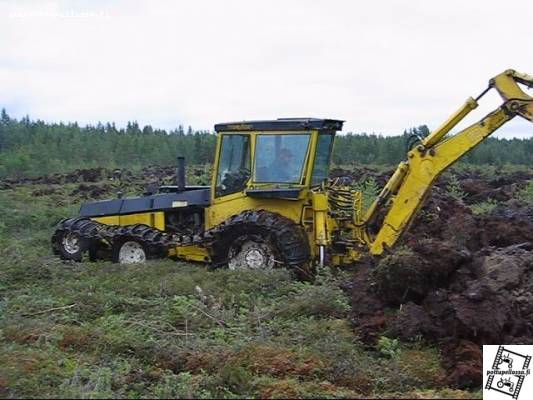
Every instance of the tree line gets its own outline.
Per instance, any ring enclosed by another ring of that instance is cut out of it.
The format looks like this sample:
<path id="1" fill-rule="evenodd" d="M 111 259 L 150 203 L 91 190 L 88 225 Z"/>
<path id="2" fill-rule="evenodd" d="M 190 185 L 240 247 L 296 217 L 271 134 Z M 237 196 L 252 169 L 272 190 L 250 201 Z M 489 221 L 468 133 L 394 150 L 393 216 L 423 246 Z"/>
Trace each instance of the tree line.
<path id="1" fill-rule="evenodd" d="M 137 122 L 129 122 L 125 128 L 117 128 L 114 123 L 100 124 L 82 127 L 75 123 L 47 123 L 39 120 L 33 121 L 26 117 L 19 120 L 10 117 L 3 109 L 0 116 L 0 177 L 13 177 L 34 176 L 69 171 L 80 168 L 104 167 L 109 168 L 134 168 L 153 164 L 166 165 L 175 164 L 177 155 L 183 155 L 194 164 L 203 164 L 211 162 L 215 150 L 215 136 L 207 131 L 195 131 L 190 127 L 185 130 L 182 126 L 170 131 L 155 129 L 148 125 L 141 128 Z"/>
<path id="2" fill-rule="evenodd" d="M 181 126 L 172 130 L 155 129 L 148 125 L 141 128 L 137 122 L 129 122 L 125 128 L 117 128 L 114 123 L 80 126 L 76 123 L 50 123 L 25 117 L 19 120 L 10 117 L 3 108 L 0 117 L 0 178 L 10 178 L 28 177 L 68 171 L 80 168 L 102 167 L 111 168 L 133 168 L 156 164 L 161 165 L 174 165 L 177 155 L 184 155 L 190 163 L 199 164 L 212 163 L 215 151 L 216 137 L 212 132 L 195 130 L 190 127 L 185 129 Z M 425 126 L 420 126 L 405 131 L 401 136 L 385 136 L 365 133 L 337 135 L 333 155 L 333 162 L 339 166 L 352 163 L 389 165 L 397 163 L 405 158 L 409 139 L 426 136 L 430 130 Z M 463 162 L 474 164 L 510 164 L 533 165 L 533 139 L 500 139 L 490 138 L 464 158 Z"/>

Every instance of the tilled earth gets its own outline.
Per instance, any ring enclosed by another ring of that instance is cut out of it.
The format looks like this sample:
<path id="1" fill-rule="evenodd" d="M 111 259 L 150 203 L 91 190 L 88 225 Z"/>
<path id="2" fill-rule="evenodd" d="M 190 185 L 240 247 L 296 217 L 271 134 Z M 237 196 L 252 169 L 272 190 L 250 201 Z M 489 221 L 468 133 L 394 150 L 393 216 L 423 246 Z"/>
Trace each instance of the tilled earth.
<path id="1" fill-rule="evenodd" d="M 83 199 L 103 199 L 113 197 L 119 192 L 125 192 L 137 194 L 147 191 L 151 187 L 155 188 L 161 185 L 170 185 L 174 183 L 176 171 L 175 167 L 149 166 L 138 172 L 118 169 L 112 170 L 103 168 L 79 169 L 69 173 L 61 173 L 33 178 L 11 179 L 0 180 L 0 190 L 14 189 L 20 186 L 35 185 L 36 189 L 31 193 L 35 196 L 46 196 L 60 192 L 64 184 L 72 184 L 76 186 L 69 195 Z M 205 166 L 193 166 L 187 169 L 187 180 L 190 185 L 209 185 L 209 168 Z"/>
<path id="2" fill-rule="evenodd" d="M 363 341 L 373 347 L 380 336 L 397 337 L 406 341 L 423 339 L 440 347 L 448 370 L 447 380 L 449 385 L 463 388 L 480 386 L 482 381 L 482 344 L 533 344 L 533 217 L 533 207 L 519 199 L 518 194 L 533 177 L 533 172 L 501 173 L 490 178 L 481 172 L 460 172 L 454 172 L 464 196 L 459 200 L 449 194 L 449 177 L 440 178 L 417 217 L 397 248 L 380 258 L 367 258 L 353 268 L 354 278 L 343 287 L 352 299 L 351 322 Z M 174 174 L 174 167 L 149 167 L 138 173 L 127 171 L 112 171 L 98 168 L 31 179 L 0 181 L 0 190 L 35 184 L 34 196 L 44 196 L 55 193 L 64 184 L 76 184 L 71 196 L 81 199 L 97 199 L 113 197 L 116 192 L 127 188 L 131 191 L 143 192 L 151 184 L 171 184 Z M 382 173 L 366 166 L 351 170 L 333 169 L 331 177 L 345 176 L 355 182 L 370 178 L 382 186 L 392 171 Z M 209 170 L 203 167 L 193 167 L 188 170 L 188 181 L 193 184 L 208 184 Z M 475 214 L 470 207 L 491 199 L 496 205 L 489 212 Z"/>
<path id="3" fill-rule="evenodd" d="M 516 199 L 531 178 L 531 174 L 518 172 L 489 178 L 473 173 L 456 173 L 464 198 L 456 201 L 447 191 L 448 180 L 443 177 L 437 182 L 423 208 L 396 249 L 381 258 L 366 259 L 355 271 L 355 279 L 346 286 L 352 297 L 352 321 L 366 343 L 372 344 L 383 334 L 409 341 L 418 338 L 423 338 L 438 345 L 442 350 L 448 372 L 448 384 L 459 387 L 476 387 L 482 384 L 482 344 L 533 344 L 533 226 L 533 207 Z M 489 212 L 476 215 L 469 206 L 493 199 L 497 205 Z M 383 185 L 388 174 L 379 174 L 372 171 L 362 171 Z M 346 171 L 334 170 L 335 175 L 342 176 Z M 358 180 L 362 175 L 346 173 Z"/>

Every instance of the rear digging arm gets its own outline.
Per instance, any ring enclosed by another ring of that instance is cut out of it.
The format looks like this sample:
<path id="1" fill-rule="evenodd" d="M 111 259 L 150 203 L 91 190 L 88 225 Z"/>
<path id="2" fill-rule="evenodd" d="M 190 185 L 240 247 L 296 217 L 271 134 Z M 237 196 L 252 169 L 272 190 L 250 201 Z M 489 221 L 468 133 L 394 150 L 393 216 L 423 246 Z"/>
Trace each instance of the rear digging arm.
<path id="1" fill-rule="evenodd" d="M 367 226 L 374 221 L 379 210 L 391 203 L 382 225 L 374 238 L 369 240 L 370 253 L 376 255 L 382 254 L 385 248 L 393 246 L 408 227 L 413 217 L 421 206 L 435 180 L 450 166 L 478 145 L 500 127 L 517 115 L 533 122 L 533 98 L 524 92 L 517 83 L 533 88 L 533 77 L 526 74 L 521 74 L 510 69 L 490 80 L 488 88 L 475 99 L 471 98 L 442 125 L 428 136 L 414 149 L 408 152 L 408 160 L 401 162 L 396 170 L 365 215 L 362 224 Z M 505 102 L 478 122 L 449 137 L 444 136 L 474 109 L 478 106 L 478 101 L 486 92 L 494 87 Z"/>

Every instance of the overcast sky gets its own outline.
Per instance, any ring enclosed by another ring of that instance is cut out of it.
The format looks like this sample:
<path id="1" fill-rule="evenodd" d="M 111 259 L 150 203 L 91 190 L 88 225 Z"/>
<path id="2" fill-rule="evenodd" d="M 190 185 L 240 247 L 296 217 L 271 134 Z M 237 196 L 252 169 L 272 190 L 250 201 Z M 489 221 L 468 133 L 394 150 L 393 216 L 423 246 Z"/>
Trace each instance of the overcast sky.
<path id="1" fill-rule="evenodd" d="M 419 1 L 262 0 L 184 1 L 46 1 L 0 0 L 0 105 L 16 118 L 24 115 L 49 121 L 78 121 L 83 124 L 114 121 L 120 126 L 131 120 L 161 128 L 173 128 L 180 124 L 198 129 L 211 129 L 215 123 L 225 121 L 311 116 L 346 120 L 345 131 L 391 134 L 400 134 L 405 128 L 425 123 L 434 129 L 470 95 L 475 96 L 485 88 L 489 78 L 510 67 L 533 75 L 533 0 L 502 1 L 473 0 Z M 500 136 L 523 136 L 533 134 L 532 124 L 515 119 L 502 130 Z M 493 95 L 475 116 L 479 117 L 499 103 Z"/>

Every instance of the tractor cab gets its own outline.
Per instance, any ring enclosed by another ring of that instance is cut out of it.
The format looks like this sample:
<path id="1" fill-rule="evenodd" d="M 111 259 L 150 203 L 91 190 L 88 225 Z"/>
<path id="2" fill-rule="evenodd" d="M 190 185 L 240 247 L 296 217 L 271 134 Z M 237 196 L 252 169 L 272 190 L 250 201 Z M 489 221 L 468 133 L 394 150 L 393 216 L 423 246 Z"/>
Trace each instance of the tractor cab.
<path id="1" fill-rule="evenodd" d="M 299 118 L 265 121 L 251 121 L 216 124 L 215 129 L 219 135 L 213 180 L 212 200 L 242 192 L 250 197 L 297 199 L 301 189 L 319 185 L 327 178 L 335 133 L 342 129 L 343 121 L 327 119 Z"/>

